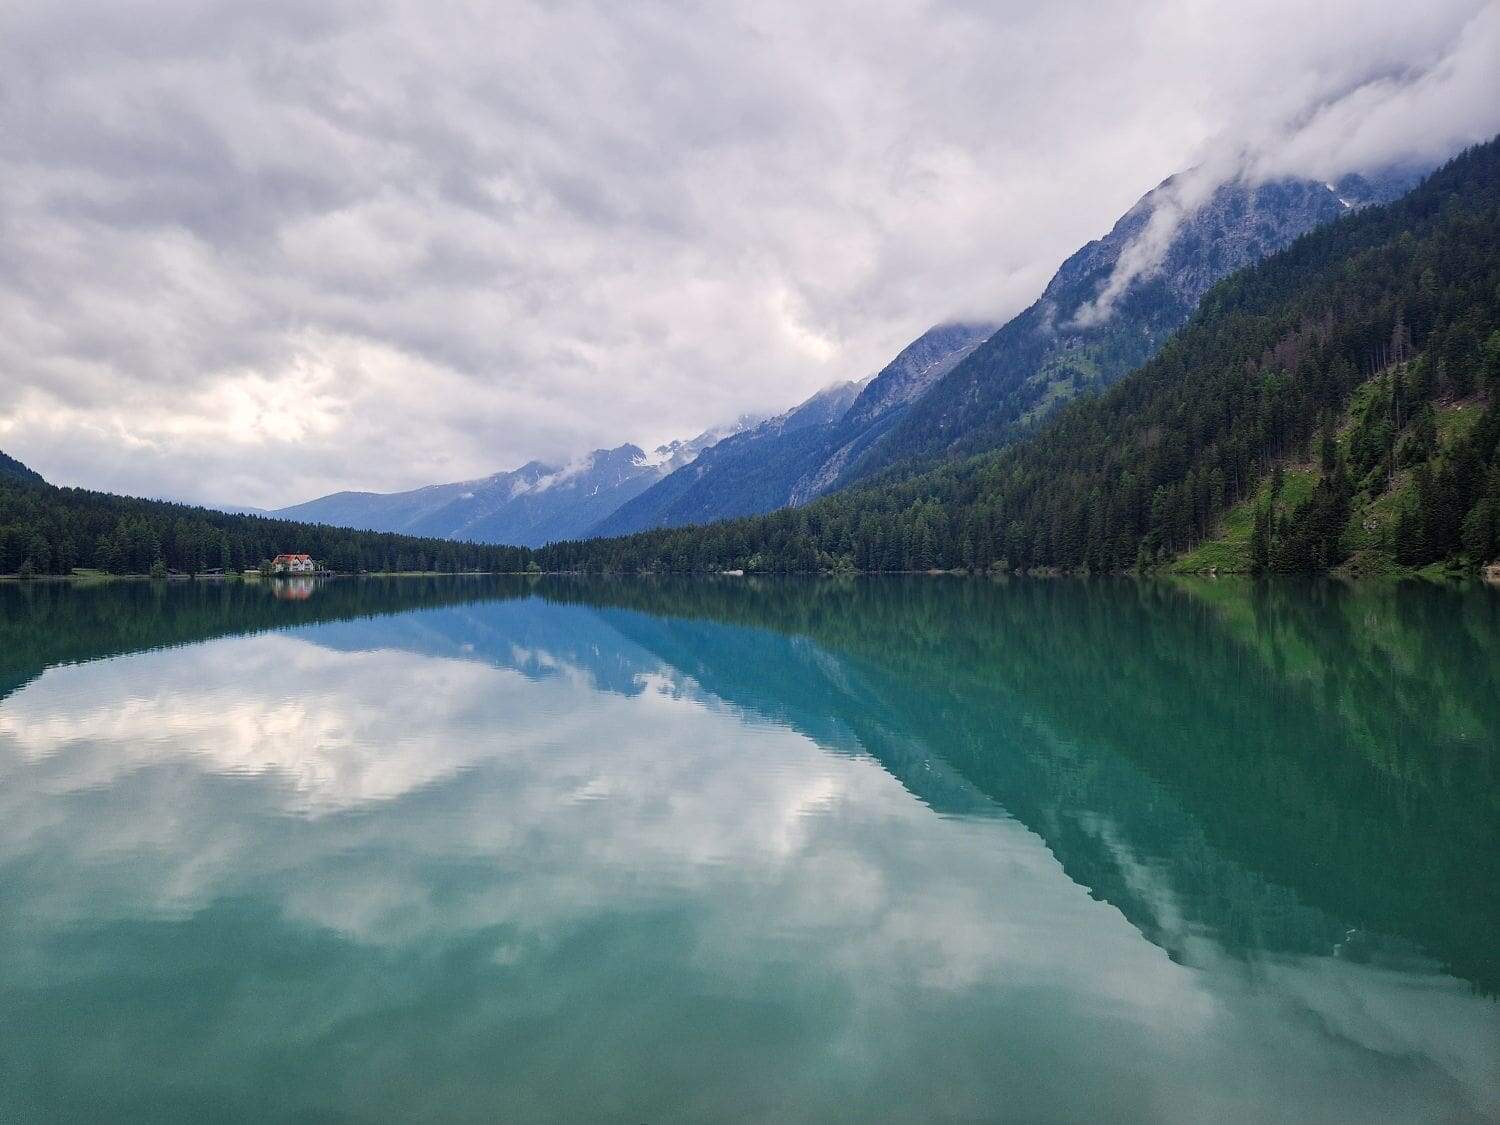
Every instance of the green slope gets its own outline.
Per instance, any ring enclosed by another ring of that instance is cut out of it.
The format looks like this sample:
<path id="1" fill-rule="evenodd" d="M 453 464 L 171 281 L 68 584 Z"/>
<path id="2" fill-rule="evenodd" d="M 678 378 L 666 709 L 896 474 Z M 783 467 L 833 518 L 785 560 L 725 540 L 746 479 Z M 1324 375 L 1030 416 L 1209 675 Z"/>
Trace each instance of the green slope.
<path id="1" fill-rule="evenodd" d="M 1355 490 L 1351 483 L 1349 510 L 1337 551 L 1346 571 L 1363 576 L 1401 573 L 1401 524 L 1424 507 L 1410 463 L 1388 474 L 1379 467 Z M 1225 511 L 1214 534 L 1174 559 L 1168 569 L 1175 573 L 1246 573 L 1257 570 L 1252 545 L 1257 510 L 1271 510 L 1276 520 L 1294 521 L 1298 510 L 1311 499 L 1324 474 L 1318 466 L 1287 465 L 1283 470 L 1283 485 L 1273 502 L 1270 477 L 1266 477 L 1254 494 Z M 1461 402 L 1438 402 L 1431 411 L 1435 447 L 1420 461 L 1434 478 L 1447 466 L 1464 457 L 1464 445 L 1472 441 L 1485 414 L 1486 403 L 1473 399 Z M 1336 441 L 1339 463 L 1347 466 L 1351 437 L 1373 424 L 1373 412 L 1385 413 L 1396 372 L 1375 377 L 1356 391 Z M 1392 434 L 1396 448 L 1416 445 L 1425 419 L 1421 416 Z M 1262 569 L 1276 569 L 1269 559 Z M 1435 561 L 1442 562 L 1450 556 L 1443 554 Z"/>
<path id="2" fill-rule="evenodd" d="M 1249 573 L 1252 569 L 1251 543 L 1256 509 L 1270 507 L 1279 516 L 1287 516 L 1310 498 L 1319 479 L 1318 470 L 1311 468 L 1291 468 L 1285 472 L 1282 486 L 1273 499 L 1271 477 L 1265 478 L 1252 496 L 1225 511 L 1218 533 L 1176 559 L 1169 569 L 1177 573 L 1198 573 L 1210 571 L 1229 573 Z"/>

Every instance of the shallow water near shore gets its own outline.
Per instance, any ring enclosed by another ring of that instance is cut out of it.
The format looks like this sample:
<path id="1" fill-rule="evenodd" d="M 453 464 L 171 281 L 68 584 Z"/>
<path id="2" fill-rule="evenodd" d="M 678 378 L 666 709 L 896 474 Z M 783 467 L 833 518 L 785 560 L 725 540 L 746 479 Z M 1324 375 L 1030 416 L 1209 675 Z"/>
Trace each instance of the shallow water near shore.
<path id="1" fill-rule="evenodd" d="M 0 586 L 0 1120 L 1158 1120 L 1477 1121 L 1500 1117 L 1500 592 L 1492 587 L 1226 581 L 900 579 L 644 581 L 439 578 L 299 583 Z"/>

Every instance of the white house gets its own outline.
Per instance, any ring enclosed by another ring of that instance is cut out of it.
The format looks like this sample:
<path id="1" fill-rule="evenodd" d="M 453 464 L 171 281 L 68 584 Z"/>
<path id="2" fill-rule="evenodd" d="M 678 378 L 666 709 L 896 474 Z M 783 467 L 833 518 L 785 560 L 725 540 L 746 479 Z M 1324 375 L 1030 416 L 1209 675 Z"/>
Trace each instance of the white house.
<path id="1" fill-rule="evenodd" d="M 272 561 L 272 569 L 275 574 L 311 574 L 315 572 L 317 566 L 308 554 L 279 554 Z"/>

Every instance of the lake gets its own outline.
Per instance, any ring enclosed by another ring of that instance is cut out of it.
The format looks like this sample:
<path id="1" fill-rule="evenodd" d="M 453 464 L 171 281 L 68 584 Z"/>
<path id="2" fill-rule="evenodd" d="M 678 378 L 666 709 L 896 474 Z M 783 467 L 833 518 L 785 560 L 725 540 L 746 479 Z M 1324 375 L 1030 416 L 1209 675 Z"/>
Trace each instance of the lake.
<path id="1" fill-rule="evenodd" d="M 1481 1121 L 1500 1114 L 1500 591 L 1479 586 L 963 579 L 617 581 L 452 578 L 215 585 L 0 585 L 0 1120 L 557 1120 Z"/>

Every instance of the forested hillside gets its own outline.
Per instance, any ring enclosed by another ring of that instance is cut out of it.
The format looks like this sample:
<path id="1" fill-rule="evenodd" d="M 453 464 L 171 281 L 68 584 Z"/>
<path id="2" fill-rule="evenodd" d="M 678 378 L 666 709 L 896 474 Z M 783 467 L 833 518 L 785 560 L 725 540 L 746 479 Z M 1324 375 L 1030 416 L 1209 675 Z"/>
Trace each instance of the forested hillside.
<path id="1" fill-rule="evenodd" d="M 156 565 L 191 574 L 213 569 L 240 570 L 284 552 L 307 552 L 327 567 L 342 572 L 412 570 L 458 571 L 467 570 L 516 571 L 527 565 L 525 550 L 358 531 L 213 511 L 159 501 L 136 499 L 77 489 L 54 488 L 39 481 L 0 474 L 0 574 L 68 574 L 75 566 L 113 573 L 147 573 Z"/>
<path id="2" fill-rule="evenodd" d="M 944 466 L 911 479 L 837 493 L 803 509 L 691 529 L 553 546 L 536 556 L 547 569 L 597 568 L 618 570 L 1032 568 L 1118 570 L 1170 560 L 1224 534 L 1225 515 L 1260 497 L 1252 566 L 1288 570 L 1320 570 L 1373 551 L 1412 566 L 1465 555 L 1473 563 L 1500 554 L 1500 414 L 1500 145 L 1493 141 L 1460 155 L 1399 202 L 1358 212 L 1306 235 L 1281 253 L 1222 281 L 1204 297 L 1194 318 L 1158 355 L 1104 394 L 1073 403 L 1032 439 L 1011 449 Z M 1306 470 L 1313 485 L 1293 506 L 1265 494 L 1275 468 Z M 1457 413 L 1466 419 L 1440 435 L 1440 423 Z"/>
<path id="3" fill-rule="evenodd" d="M 30 482 L 41 482 L 43 478 L 21 462 L 0 451 L 0 480 L 9 479 Z"/>

